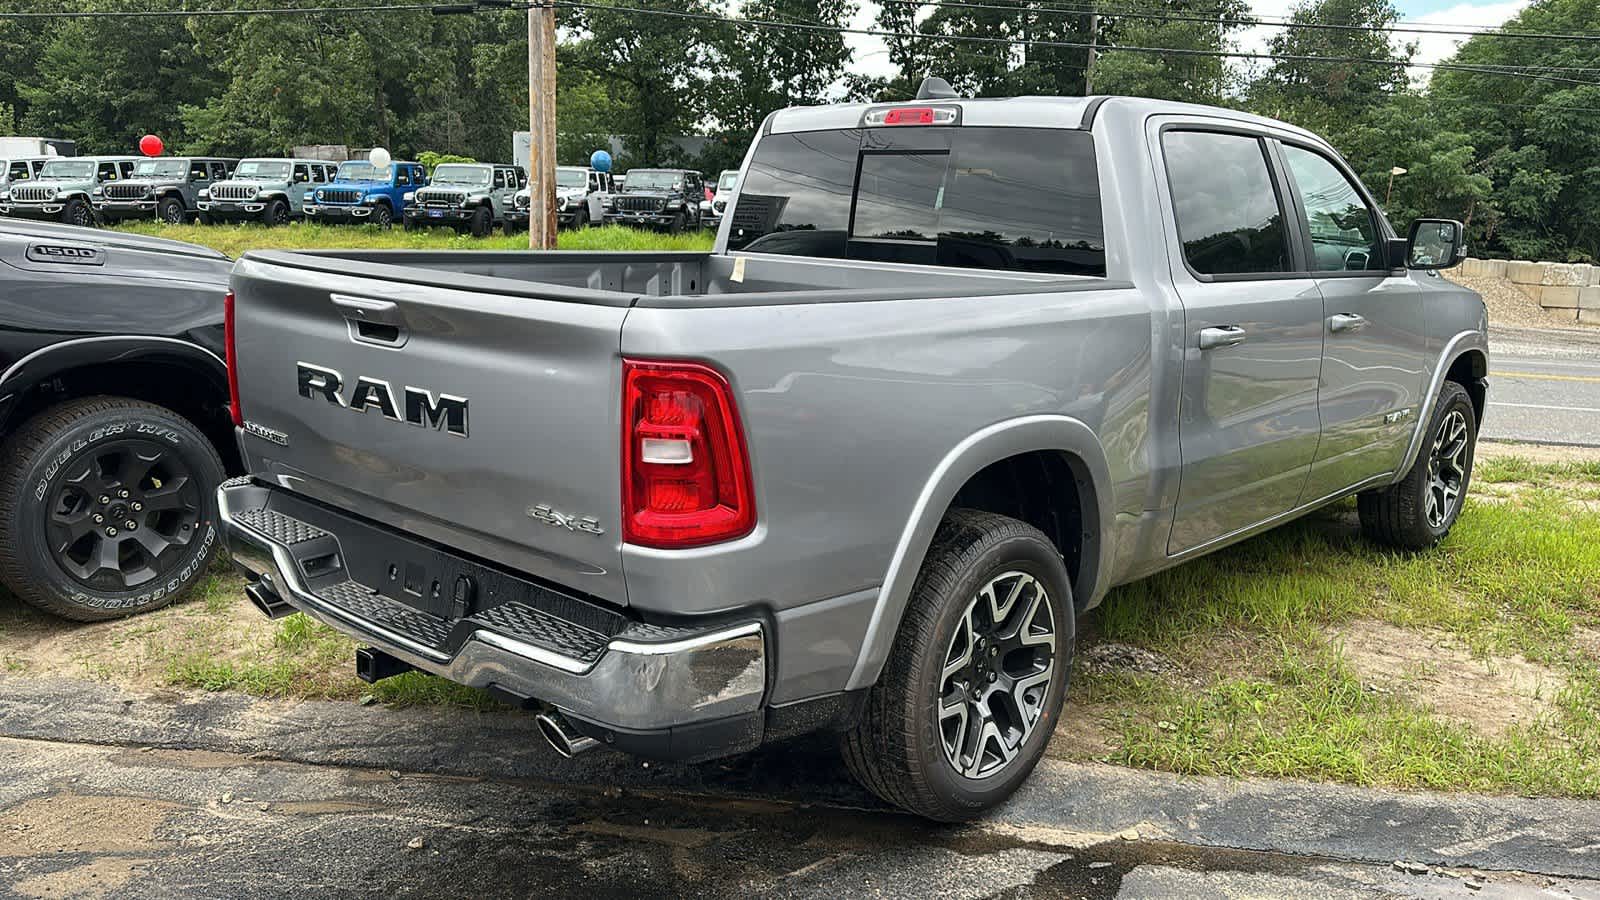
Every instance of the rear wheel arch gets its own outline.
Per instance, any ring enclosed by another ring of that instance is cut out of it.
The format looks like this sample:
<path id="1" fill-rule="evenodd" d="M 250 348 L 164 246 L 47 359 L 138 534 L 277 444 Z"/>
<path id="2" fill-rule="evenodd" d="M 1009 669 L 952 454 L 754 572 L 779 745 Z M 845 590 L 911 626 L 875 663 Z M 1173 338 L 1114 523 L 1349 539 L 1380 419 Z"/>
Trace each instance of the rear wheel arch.
<path id="1" fill-rule="evenodd" d="M 1038 527 L 1056 543 L 1068 565 L 1078 610 L 1095 605 L 1103 594 L 1111 567 L 1113 517 L 1109 467 L 1099 440 L 1086 424 L 1066 416 L 1040 415 L 996 423 L 968 437 L 946 454 L 927 480 L 896 545 L 849 687 L 862 688 L 874 684 L 891 648 L 914 583 L 941 522 L 952 508 L 974 508 L 1011 516 Z M 1023 494 L 1044 483 L 1058 487 L 1046 504 Z"/>
<path id="2" fill-rule="evenodd" d="M 238 471 L 238 457 L 227 407 L 228 391 L 225 365 L 218 357 L 199 345 L 176 339 L 141 336 L 108 336 L 65 341 L 25 358 L 0 375 L 0 439 L 45 410 L 71 400 L 93 396 L 114 396 L 143 401 L 167 408 L 191 422 L 214 445 L 230 471 Z"/>

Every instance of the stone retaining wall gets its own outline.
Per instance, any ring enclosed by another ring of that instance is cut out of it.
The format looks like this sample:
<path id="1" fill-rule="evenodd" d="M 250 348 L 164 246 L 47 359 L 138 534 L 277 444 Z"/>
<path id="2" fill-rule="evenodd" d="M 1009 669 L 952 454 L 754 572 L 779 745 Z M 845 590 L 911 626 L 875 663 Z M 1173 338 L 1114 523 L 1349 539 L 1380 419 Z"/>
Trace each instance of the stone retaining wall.
<path id="1" fill-rule="evenodd" d="M 1581 263 L 1564 263 L 1469 259 L 1463 261 L 1460 270 L 1463 275 L 1506 279 L 1546 309 L 1571 314 L 1576 321 L 1600 323 L 1600 266 Z"/>

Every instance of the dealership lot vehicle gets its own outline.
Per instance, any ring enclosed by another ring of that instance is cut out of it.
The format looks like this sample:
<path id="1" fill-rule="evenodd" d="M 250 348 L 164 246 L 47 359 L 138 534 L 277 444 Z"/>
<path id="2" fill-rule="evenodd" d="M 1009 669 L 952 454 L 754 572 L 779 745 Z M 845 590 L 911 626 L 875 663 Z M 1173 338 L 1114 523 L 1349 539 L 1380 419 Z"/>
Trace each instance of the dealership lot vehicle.
<path id="1" fill-rule="evenodd" d="M 240 161 L 229 179 L 217 182 L 197 193 L 201 223 L 256 221 L 269 226 L 286 224 L 302 216 L 307 197 L 317 188 L 333 180 L 336 165 L 319 160 L 283 158 L 253 158 Z"/>
<path id="2" fill-rule="evenodd" d="M 224 459 L 234 459 L 224 361 L 224 300 L 231 261 L 217 252 L 177 242 L 53 225 L 0 221 L 0 364 L 0 582 L 23 601 L 59 615 L 86 621 L 119 617 L 165 605 L 199 580 L 218 547 L 215 491 L 224 476 Z"/>
<path id="3" fill-rule="evenodd" d="M 416 190 L 413 201 L 404 212 L 404 227 L 408 229 L 441 226 L 453 227 L 458 233 L 469 233 L 476 237 L 487 237 L 496 225 L 506 226 L 513 211 L 516 192 L 527 185 L 527 175 L 520 167 L 496 164 L 452 164 L 436 166 L 429 186 Z"/>
<path id="4" fill-rule="evenodd" d="M 583 228 L 603 223 L 604 219 L 604 200 L 611 192 L 611 175 L 588 167 L 563 166 L 556 169 L 557 221 L 558 227 Z M 530 193 L 525 187 L 515 195 L 512 209 L 507 214 L 507 229 L 526 229 L 529 219 Z"/>
<path id="5" fill-rule="evenodd" d="M 198 201 L 200 192 L 230 176 L 238 160 L 206 157 L 167 157 L 138 160 L 134 165 L 132 176 L 126 180 L 102 184 L 93 188 L 92 195 L 96 215 L 102 222 L 110 223 L 126 219 L 158 219 L 169 224 L 181 224 L 195 219 L 199 214 Z"/>
<path id="6" fill-rule="evenodd" d="M 849 768 L 883 798 L 933 819 L 969 819 L 1010 795 L 1040 759 L 1064 698 L 1078 615 L 1108 591 L 1354 494 L 1369 537 L 1411 551 L 1434 545 L 1460 514 L 1487 392 L 1484 303 L 1435 273 L 1463 255 L 1460 223 L 1421 219 L 1400 239 L 1338 154 L 1314 133 L 1223 109 L 1127 98 L 1030 98 L 807 107 L 770 115 L 749 155 L 717 247 L 711 253 L 381 254 L 327 252 L 247 254 L 235 270 L 239 435 L 249 475 L 220 492 L 226 538 L 257 605 L 274 616 L 297 608 L 369 643 L 358 664 L 369 679 L 417 667 L 541 708 L 546 737 L 566 754 L 603 746 L 673 759 L 721 756 L 799 731 L 838 729 Z M 656 180 L 634 169 L 629 187 Z"/>
<path id="7" fill-rule="evenodd" d="M 719 175 L 713 198 L 709 201 L 704 201 L 702 216 L 702 223 L 704 227 L 712 229 L 719 227 L 727 208 L 731 201 L 738 177 L 738 170 L 725 170 Z"/>
<path id="8" fill-rule="evenodd" d="M 41 169 L 53 157 L 41 156 L 16 156 L 9 158 L 0 158 L 0 198 L 6 198 L 11 187 L 37 178 Z"/>
<path id="9" fill-rule="evenodd" d="M 664 229 L 677 233 L 688 227 L 699 227 L 704 190 L 702 175 L 697 171 L 678 169 L 634 169 L 628 173 L 626 185 L 613 195 L 603 198 L 606 224 L 632 224 Z"/>
<path id="10" fill-rule="evenodd" d="M 57 222 L 89 228 L 97 223 L 93 204 L 95 189 L 131 178 L 137 159 L 133 157 L 74 157 L 53 159 L 45 163 L 31 182 L 12 186 L 0 193 L 0 215 Z"/>
<path id="11" fill-rule="evenodd" d="M 383 167 L 377 167 L 367 160 L 352 160 L 340 164 L 334 182 L 317 187 L 303 208 L 307 220 L 329 223 L 370 223 L 387 229 L 399 217 L 416 191 L 428 183 L 424 168 L 415 162 L 393 162 Z"/>

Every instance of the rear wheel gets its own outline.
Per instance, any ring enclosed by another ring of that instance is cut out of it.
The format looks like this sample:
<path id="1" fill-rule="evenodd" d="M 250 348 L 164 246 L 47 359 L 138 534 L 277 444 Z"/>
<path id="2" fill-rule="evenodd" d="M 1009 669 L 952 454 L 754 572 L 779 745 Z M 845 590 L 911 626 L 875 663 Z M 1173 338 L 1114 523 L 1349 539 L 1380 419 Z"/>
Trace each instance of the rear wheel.
<path id="1" fill-rule="evenodd" d="M 84 200 L 75 198 L 67 201 L 62 213 L 62 223 L 80 227 L 95 227 L 96 221 L 92 207 Z"/>
<path id="2" fill-rule="evenodd" d="M 91 397 L 55 406 L 23 424 L 0 448 L 0 578 L 25 603 L 70 619 L 98 622 L 168 605 L 201 578 L 218 546 L 216 491 L 224 476 L 222 463 L 212 445 L 191 423 L 167 409 L 125 398 Z"/>
<path id="3" fill-rule="evenodd" d="M 1075 639 L 1070 581 L 1061 555 L 1045 535 L 1023 522 L 986 512 L 954 509 L 940 526 L 916 582 L 890 656 L 857 725 L 841 738 L 844 762 L 859 781 L 882 799 L 928 818 L 951 822 L 973 818 L 1006 799 L 1026 779 L 1044 752 L 1062 705 Z"/>
<path id="4" fill-rule="evenodd" d="M 1477 433 L 1476 413 L 1467 390 L 1459 383 L 1447 381 L 1442 387 L 1415 463 L 1401 481 L 1383 490 L 1361 493 L 1357 502 L 1363 533 L 1370 539 L 1404 550 L 1422 550 L 1433 546 L 1447 534 L 1458 519 L 1470 483 Z"/>
<path id="5" fill-rule="evenodd" d="M 187 209 L 182 199 L 175 197 L 167 197 L 161 201 L 158 207 L 158 217 L 165 223 L 171 225 L 182 224 L 188 217 Z"/>
<path id="6" fill-rule="evenodd" d="M 476 208 L 471 218 L 470 231 L 473 237 L 480 238 L 488 237 L 492 233 L 493 223 L 491 210 L 486 205 Z"/>

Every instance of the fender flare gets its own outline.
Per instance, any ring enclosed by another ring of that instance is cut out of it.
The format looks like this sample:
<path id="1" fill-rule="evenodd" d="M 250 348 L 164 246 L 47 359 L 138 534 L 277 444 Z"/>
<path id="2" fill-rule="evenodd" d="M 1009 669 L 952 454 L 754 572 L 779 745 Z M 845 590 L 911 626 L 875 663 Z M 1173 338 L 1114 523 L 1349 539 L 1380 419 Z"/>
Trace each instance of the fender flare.
<path id="1" fill-rule="evenodd" d="M 1044 450 L 1062 451 L 1076 461 L 1075 470 L 1086 496 L 1085 523 L 1085 546 L 1075 589 L 1087 588 L 1085 595 L 1074 598 L 1079 609 L 1097 600 L 1106 590 L 1106 576 L 1112 569 L 1114 514 L 1110 472 L 1100 440 L 1088 426 L 1076 418 L 1054 415 L 1034 415 L 995 423 L 965 438 L 943 457 L 925 483 L 900 538 L 886 574 L 847 689 L 867 688 L 875 683 L 890 652 L 916 578 L 940 522 L 959 490 L 975 475 L 988 465 L 1018 454 Z"/>
<path id="2" fill-rule="evenodd" d="M 1474 329 L 1459 332 L 1448 341 L 1440 354 L 1438 363 L 1432 374 L 1429 386 L 1416 417 L 1413 433 L 1406 452 L 1391 483 L 1396 483 L 1403 480 L 1414 464 L 1421 450 L 1441 387 L 1450 370 L 1458 360 L 1467 354 L 1475 352 L 1482 356 L 1487 364 L 1488 352 L 1487 335 L 1481 330 Z"/>
<path id="3" fill-rule="evenodd" d="M 225 363 L 215 354 L 192 342 L 174 338 L 132 335 L 110 335 L 71 339 L 46 346 L 24 356 L 0 373 L 0 430 L 4 430 L 20 392 L 66 372 L 91 366 L 135 362 L 157 363 L 187 367 L 207 377 L 222 391 L 226 393 L 227 377 Z"/>

